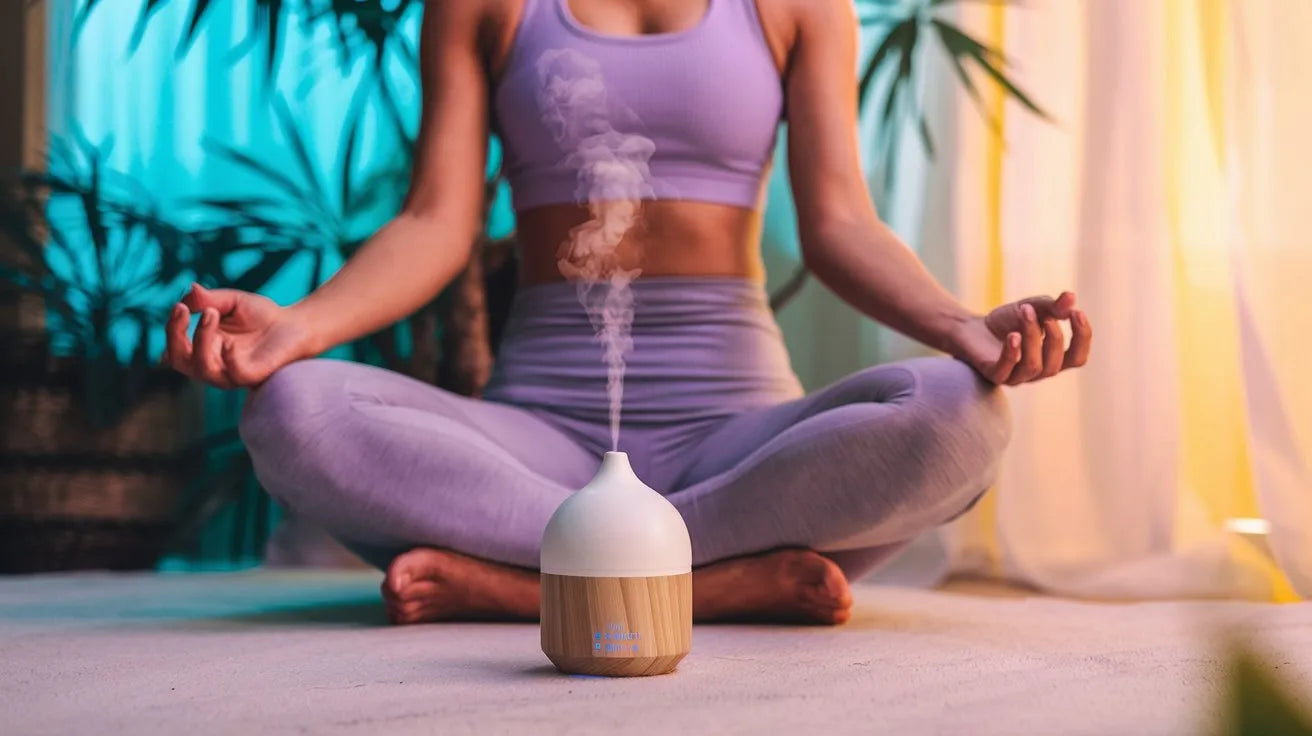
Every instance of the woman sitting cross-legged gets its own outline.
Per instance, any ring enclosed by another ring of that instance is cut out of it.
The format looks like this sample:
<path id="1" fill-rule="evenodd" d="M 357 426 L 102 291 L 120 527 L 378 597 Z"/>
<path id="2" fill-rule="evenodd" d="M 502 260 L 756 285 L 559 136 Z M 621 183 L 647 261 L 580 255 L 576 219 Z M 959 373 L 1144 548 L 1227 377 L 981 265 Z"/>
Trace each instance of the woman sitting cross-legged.
<path id="1" fill-rule="evenodd" d="M 864 187 L 855 129 L 856 22 L 848 0 L 429 0 L 422 28 L 423 111 L 412 185 L 402 211 L 321 288 L 290 307 L 250 293 L 194 287 L 170 317 L 168 359 L 177 369 L 217 386 L 253 388 L 239 426 L 263 485 L 296 513 L 313 520 L 387 574 L 382 591 L 390 617 L 400 623 L 466 618 L 532 619 L 538 615 L 538 546 L 547 520 L 563 499 L 590 479 L 611 439 L 603 349 L 560 259 L 591 226 L 612 233 L 616 268 L 643 271 L 632 284 L 634 315 L 624 388 L 622 444 L 640 478 L 666 495 L 685 519 L 692 539 L 694 614 L 698 620 L 744 619 L 839 624 L 850 615 L 848 580 L 875 567 L 920 533 L 960 515 L 988 488 L 1008 439 L 1008 410 L 998 387 L 1047 378 L 1087 361 L 1092 328 L 1071 294 L 1031 297 L 976 315 L 952 298 L 878 218 Z M 485 398 L 472 400 L 376 367 L 313 357 L 328 348 L 384 328 L 428 302 L 465 267 L 480 223 L 487 138 L 499 134 L 516 207 L 521 281 Z M 787 116 L 789 165 L 805 263 L 834 292 L 864 314 L 950 355 L 869 367 L 809 395 L 800 389 L 766 299 L 759 244 L 762 192 L 780 120 Z M 606 209 L 613 166 L 642 175 L 635 208 Z M 189 312 L 203 315 L 193 337 L 187 334 Z"/>

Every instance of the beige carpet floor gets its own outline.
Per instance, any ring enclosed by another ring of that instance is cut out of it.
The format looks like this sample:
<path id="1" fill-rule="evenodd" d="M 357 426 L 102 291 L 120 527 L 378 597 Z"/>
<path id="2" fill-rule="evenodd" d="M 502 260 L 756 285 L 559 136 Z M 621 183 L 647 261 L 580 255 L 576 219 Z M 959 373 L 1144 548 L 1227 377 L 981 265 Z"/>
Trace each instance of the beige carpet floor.
<path id="1" fill-rule="evenodd" d="M 622 680 L 562 676 L 553 670 L 538 649 L 537 629 L 530 625 L 470 624 L 394 628 L 381 625 L 373 573 L 259 572 L 227 574 L 143 575 L 81 574 L 0 579 L 0 734 L 458 734 L 674 733 L 689 734 L 1213 734 L 1226 684 L 1223 643 L 1232 632 L 1248 636 L 1304 705 L 1312 708 L 1312 604 L 1282 606 L 1221 602 L 1094 604 L 1019 595 L 1003 596 L 858 585 L 855 619 L 839 628 L 708 626 L 695 628 L 693 652 L 672 676 Z"/>

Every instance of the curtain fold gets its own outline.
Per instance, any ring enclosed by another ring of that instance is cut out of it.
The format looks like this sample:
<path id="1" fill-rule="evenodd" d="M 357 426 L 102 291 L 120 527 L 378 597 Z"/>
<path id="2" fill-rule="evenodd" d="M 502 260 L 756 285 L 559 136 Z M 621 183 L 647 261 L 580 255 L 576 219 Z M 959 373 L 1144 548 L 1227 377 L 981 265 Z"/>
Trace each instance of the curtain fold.
<path id="1" fill-rule="evenodd" d="M 1306 379 L 1312 359 L 1312 299 L 1306 292 L 1312 280 L 1312 211 L 1312 144 L 1307 137 L 1312 127 L 1312 97 L 1306 94 L 1307 45 L 1301 30 L 1312 23 L 1312 5 L 1275 3 L 1235 2 L 1232 11 L 1234 70 L 1226 80 L 1228 140 L 1223 150 L 1229 174 L 1227 195 L 1234 232 L 1230 256 L 1238 324 L 1256 505 L 1271 525 L 1270 548 L 1291 587 L 1277 592 L 1286 598 L 1312 595 L 1312 384 Z"/>
<path id="2" fill-rule="evenodd" d="M 1074 289 L 1095 323 L 1095 349 L 1089 367 L 1042 383 L 1009 390 L 1016 431 L 994 495 L 940 534 L 952 571 L 1007 577 L 1054 593 L 1101 598 L 1231 597 L 1258 600 L 1293 600 L 1312 592 L 1312 387 L 1305 377 L 1312 357 L 1312 300 L 1305 292 L 1312 280 L 1312 140 L 1312 102 L 1300 73 L 1308 59 L 1302 32 L 1312 20 L 1312 5 L 1257 0 L 1153 0 L 1149 2 L 1051 2 L 1022 5 L 960 4 L 959 21 L 975 35 L 1004 50 L 1022 84 L 1056 117 L 1052 123 L 1031 116 L 992 88 L 982 102 L 1002 122 L 999 136 L 984 126 L 963 94 L 936 111 L 950 118 L 918 220 L 904 217 L 893 223 L 945 283 L 977 310 L 1032 294 Z M 871 361 L 831 353 L 824 376 L 853 370 Z M 800 322 L 825 317 L 814 297 L 789 318 Z M 932 90 L 953 88 L 940 63 L 925 80 Z M 857 328 L 867 344 L 878 331 L 867 322 Z M 886 349 L 877 359 L 903 357 Z"/>

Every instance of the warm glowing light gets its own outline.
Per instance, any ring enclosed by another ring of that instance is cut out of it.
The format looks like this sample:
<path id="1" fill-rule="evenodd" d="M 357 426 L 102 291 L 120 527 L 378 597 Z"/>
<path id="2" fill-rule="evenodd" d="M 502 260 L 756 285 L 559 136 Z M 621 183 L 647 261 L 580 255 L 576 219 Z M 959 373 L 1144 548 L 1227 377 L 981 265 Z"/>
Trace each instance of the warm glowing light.
<path id="1" fill-rule="evenodd" d="M 1265 535 L 1270 533 L 1270 524 L 1267 520 L 1259 518 L 1231 518 L 1226 520 L 1225 525 L 1228 530 L 1241 534 Z"/>

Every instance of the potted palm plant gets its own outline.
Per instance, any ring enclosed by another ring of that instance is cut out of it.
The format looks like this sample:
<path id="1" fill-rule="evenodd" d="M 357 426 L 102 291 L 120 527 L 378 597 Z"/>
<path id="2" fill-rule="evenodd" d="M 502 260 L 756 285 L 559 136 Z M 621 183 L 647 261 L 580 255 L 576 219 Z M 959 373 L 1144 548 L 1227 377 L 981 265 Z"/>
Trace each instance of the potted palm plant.
<path id="1" fill-rule="evenodd" d="M 37 295 L 45 305 L 47 329 L 39 334 L 9 335 L 0 359 L 6 379 L 0 387 L 0 572 L 17 572 L 90 567 L 123 569 L 153 566 L 178 519 L 180 493 L 202 464 L 203 404 L 199 386 L 155 363 L 167 307 L 190 280 L 223 282 L 226 256 L 258 248 L 266 265 L 281 258 L 279 239 L 245 225 L 207 224 L 184 227 L 166 218 L 147 188 L 106 166 L 107 149 L 75 136 L 75 141 L 52 140 L 49 170 L 23 172 L 9 180 L 0 197 L 0 232 L 9 246 L 0 258 L 0 284 Z M 260 279 L 263 268 L 238 275 Z"/>

